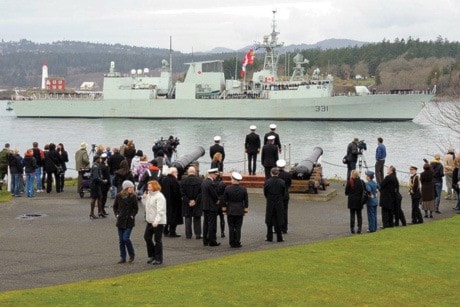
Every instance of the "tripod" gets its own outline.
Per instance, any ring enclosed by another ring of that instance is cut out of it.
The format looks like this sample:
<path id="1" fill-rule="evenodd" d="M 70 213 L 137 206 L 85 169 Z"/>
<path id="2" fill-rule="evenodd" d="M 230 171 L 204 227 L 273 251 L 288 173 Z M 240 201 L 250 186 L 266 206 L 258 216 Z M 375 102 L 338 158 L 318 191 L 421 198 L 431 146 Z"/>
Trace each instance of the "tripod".
<path id="1" fill-rule="evenodd" d="M 361 177 L 363 164 L 364 164 L 364 166 L 367 171 L 369 170 L 364 154 L 361 151 L 360 154 L 358 156 L 358 168 L 360 177 Z"/>

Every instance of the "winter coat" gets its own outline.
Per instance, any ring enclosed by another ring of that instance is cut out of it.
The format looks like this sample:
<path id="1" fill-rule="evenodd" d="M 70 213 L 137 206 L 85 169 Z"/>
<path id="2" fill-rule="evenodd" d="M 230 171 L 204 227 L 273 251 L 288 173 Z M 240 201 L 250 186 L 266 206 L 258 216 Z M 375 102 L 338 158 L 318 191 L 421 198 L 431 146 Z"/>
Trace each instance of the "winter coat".
<path id="1" fill-rule="evenodd" d="M 219 199 L 216 189 L 216 188 L 212 179 L 212 178 L 208 177 L 202 182 L 201 189 L 201 201 L 203 209 L 204 210 L 213 211 L 211 212 L 216 212 L 218 211 L 218 207 L 217 203 Z"/>
<path id="2" fill-rule="evenodd" d="M 79 171 L 82 169 L 89 169 L 90 165 L 89 157 L 87 152 L 85 148 L 81 149 L 79 149 L 75 154 L 75 156 L 76 170 Z"/>
<path id="3" fill-rule="evenodd" d="M 45 159 L 44 168 L 47 173 L 50 173 L 55 172 L 58 170 L 57 166 L 61 166 L 62 162 L 61 161 L 61 157 L 57 151 L 55 150 L 50 150 L 45 153 Z"/>
<path id="4" fill-rule="evenodd" d="M 283 225 L 284 221 L 284 200 L 286 192 L 286 189 L 284 181 L 276 176 L 273 176 L 266 180 L 264 187 L 264 195 L 266 199 L 266 208 L 265 223 L 270 226 L 272 222 L 272 217 L 275 216 L 278 225 Z"/>
<path id="5" fill-rule="evenodd" d="M 35 169 L 37 168 L 37 164 L 36 160 L 33 155 L 25 155 L 23 162 L 24 164 L 24 169 L 26 174 L 31 174 L 35 173 Z"/>
<path id="6" fill-rule="evenodd" d="M 113 207 L 114 214 L 117 220 L 116 225 L 117 227 L 122 229 L 131 228 L 135 227 L 135 217 L 138 212 L 138 204 L 137 199 L 135 194 L 128 194 L 123 197 L 122 191 L 116 195 Z"/>
<path id="7" fill-rule="evenodd" d="M 364 190 L 366 185 L 365 185 L 364 181 L 358 178 L 351 178 L 351 179 L 347 181 L 346 187 L 345 189 L 345 193 L 348 197 L 348 203 L 347 205 L 348 209 L 361 209 L 363 208 L 363 204 L 361 203 L 362 199 L 363 191 Z"/>
<path id="8" fill-rule="evenodd" d="M 277 146 L 273 144 L 267 144 L 263 146 L 262 151 L 261 158 L 261 162 L 264 167 L 274 167 L 276 166 L 276 162 L 279 158 L 279 154 Z"/>
<path id="9" fill-rule="evenodd" d="M 178 183 L 177 178 L 170 174 L 162 178 L 161 183 L 162 192 L 166 200 L 166 208 L 167 224 L 174 225 L 178 225 L 183 224 L 182 209 L 182 202 L 179 181 Z"/>
<path id="10" fill-rule="evenodd" d="M 248 194 L 246 188 L 238 184 L 233 184 L 226 187 L 222 198 L 223 202 L 222 211 L 227 213 L 228 216 L 241 216 L 248 212 Z"/>
<path id="11" fill-rule="evenodd" d="M 443 166 L 439 161 L 435 160 L 434 159 L 431 163 L 431 165 L 433 169 L 433 181 L 435 184 L 438 183 L 442 183 L 443 181 L 444 173 Z"/>
<path id="12" fill-rule="evenodd" d="M 163 225 L 167 223 L 166 214 L 166 200 L 163 194 L 159 190 L 154 192 L 148 192 L 147 196 L 142 198 L 142 202 L 145 207 L 145 211 L 146 215 L 145 218 L 147 223 L 154 224 Z"/>
<path id="13" fill-rule="evenodd" d="M 399 182 L 397 178 L 394 174 L 391 174 L 386 176 L 380 185 L 380 206 L 384 208 L 392 210 L 395 208 L 396 200 L 396 191 L 399 191 Z"/>
<path id="14" fill-rule="evenodd" d="M 420 175 L 420 179 L 422 187 L 422 201 L 427 202 L 427 201 L 431 201 L 435 199 L 434 183 L 433 178 L 433 171 L 431 169 L 423 171 Z"/>
<path id="15" fill-rule="evenodd" d="M 184 217 L 196 216 L 201 216 L 203 211 L 202 209 L 201 196 L 201 185 L 203 181 L 200 177 L 190 175 L 185 178 L 181 180 L 180 187 L 181 187 L 182 205 L 182 213 Z M 192 200 L 195 200 L 195 205 L 192 207 L 189 206 L 189 202 Z"/>
<path id="16" fill-rule="evenodd" d="M 23 174 L 23 158 L 18 154 L 11 154 L 9 157 L 9 165 L 11 174 Z"/>

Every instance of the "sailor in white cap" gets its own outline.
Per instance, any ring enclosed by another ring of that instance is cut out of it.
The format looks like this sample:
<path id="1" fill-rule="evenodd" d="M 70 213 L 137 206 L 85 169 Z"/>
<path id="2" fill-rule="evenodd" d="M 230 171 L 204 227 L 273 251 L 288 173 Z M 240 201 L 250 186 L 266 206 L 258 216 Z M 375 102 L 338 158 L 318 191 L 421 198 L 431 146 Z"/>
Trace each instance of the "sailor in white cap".
<path id="1" fill-rule="evenodd" d="M 247 153 L 248 163 L 248 167 L 249 175 L 255 175 L 256 171 L 257 160 L 257 156 L 260 151 L 261 147 L 261 142 L 260 137 L 259 135 L 255 133 L 256 127 L 255 125 L 252 125 L 249 127 L 251 131 L 250 133 L 246 135 L 245 144 L 245 152 Z"/>
<path id="2" fill-rule="evenodd" d="M 219 136 L 215 136 L 214 139 L 214 145 L 210 146 L 209 153 L 210 151 L 210 156 L 211 160 L 215 160 L 214 159 L 215 154 L 219 152 L 222 156 L 221 162 L 219 166 L 218 167 L 221 172 L 223 171 L 223 165 L 225 157 L 225 152 L 224 147 L 220 145 L 221 137 Z"/>
<path id="3" fill-rule="evenodd" d="M 287 194 L 286 192 L 287 196 L 283 199 L 284 211 L 284 223 L 281 227 L 281 231 L 285 234 L 287 233 L 288 229 L 288 217 L 289 195 L 289 189 L 292 183 L 291 175 L 290 173 L 285 171 L 286 161 L 283 159 L 279 159 L 276 163 L 277 168 L 278 166 L 279 173 L 278 177 L 284 181 L 285 183 Z"/>
<path id="4" fill-rule="evenodd" d="M 264 144 L 267 144 L 268 142 L 268 137 L 272 135 L 275 136 L 275 140 L 274 144 L 278 147 L 279 152 L 281 153 L 282 149 L 279 135 L 275 132 L 276 128 L 277 128 L 276 124 L 271 124 L 269 125 L 270 131 L 264 135 Z"/>
<path id="5" fill-rule="evenodd" d="M 233 172 L 231 175 L 231 179 L 232 185 L 226 187 L 223 196 L 223 202 L 222 211 L 227 214 L 227 218 L 229 230 L 229 241 L 230 247 L 234 248 L 238 248 L 242 247 L 241 242 L 241 229 L 243 222 L 243 218 L 244 214 L 248 213 L 248 195 L 247 190 L 244 186 L 240 185 L 240 182 L 243 178 L 241 174 L 237 172 Z"/>
<path id="6" fill-rule="evenodd" d="M 217 215 L 218 211 L 219 199 L 214 183 L 220 171 L 216 168 L 208 169 L 208 175 L 201 185 L 201 201 L 203 208 L 204 215 L 203 226 L 203 242 L 204 246 L 218 246 L 221 244 L 216 241 L 217 223 Z"/>
<path id="7" fill-rule="evenodd" d="M 276 166 L 276 162 L 279 158 L 279 152 L 277 146 L 274 144 L 275 140 L 275 135 L 271 135 L 267 137 L 267 144 L 264 145 L 262 149 L 261 162 L 265 169 L 265 179 L 267 179 L 271 177 L 270 172 L 272 168 Z"/>

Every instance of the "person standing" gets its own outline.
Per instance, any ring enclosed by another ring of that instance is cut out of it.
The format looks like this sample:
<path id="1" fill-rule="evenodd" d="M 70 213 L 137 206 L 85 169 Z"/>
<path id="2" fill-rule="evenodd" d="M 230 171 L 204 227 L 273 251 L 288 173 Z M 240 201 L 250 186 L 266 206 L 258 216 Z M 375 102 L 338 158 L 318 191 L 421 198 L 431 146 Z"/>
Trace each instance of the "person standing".
<path id="1" fill-rule="evenodd" d="M 8 174 L 9 158 L 11 154 L 10 148 L 10 144 L 8 143 L 6 143 L 3 150 L 0 153 L 0 190 L 2 190 L 3 181 L 5 176 Z"/>
<path id="2" fill-rule="evenodd" d="M 87 145 L 85 142 L 81 142 L 79 150 L 76 151 L 75 156 L 75 160 L 76 170 L 78 173 L 77 193 L 79 193 L 82 191 L 83 171 L 89 169 L 90 165 L 90 162 L 87 150 Z"/>
<path id="3" fill-rule="evenodd" d="M 227 219 L 229 230 L 229 241 L 230 247 L 234 248 L 238 248 L 242 247 L 241 240 L 241 230 L 243 222 L 243 217 L 248 211 L 248 196 L 247 189 L 239 184 L 242 179 L 242 175 L 237 172 L 233 172 L 231 176 L 231 186 L 226 187 L 222 198 L 223 202 L 222 211 L 227 215 Z"/>
<path id="4" fill-rule="evenodd" d="M 366 178 L 367 181 L 366 186 L 366 190 L 368 194 L 368 199 L 366 204 L 367 208 L 368 224 L 369 227 L 368 232 L 375 232 L 377 229 L 377 211 L 378 203 L 377 192 L 380 188 L 379 184 L 374 181 L 374 172 L 370 171 L 366 171 Z"/>
<path id="5" fill-rule="evenodd" d="M 100 199 L 102 211 L 103 216 L 107 216 L 108 214 L 105 210 L 106 205 L 107 201 L 108 192 L 110 188 L 110 175 L 109 168 L 107 165 L 107 155 L 106 153 L 102 153 L 99 166 L 102 181 L 101 184 L 101 195 Z"/>
<path id="6" fill-rule="evenodd" d="M 394 219 L 395 219 L 394 224 L 395 226 L 399 226 L 399 222 L 401 222 L 402 227 L 407 225 L 404 213 L 402 210 L 402 196 L 399 191 L 399 180 L 397 186 L 395 190 L 395 200 Z M 396 178 L 396 170 L 397 169 L 393 168 L 393 173 Z"/>
<path id="7" fill-rule="evenodd" d="M 352 142 L 348 144 L 347 149 L 346 160 L 347 158 L 347 176 L 346 180 L 348 181 L 349 178 L 352 170 L 356 169 L 356 164 L 358 159 L 359 151 L 358 146 L 359 140 L 358 138 L 354 138 Z"/>
<path id="8" fill-rule="evenodd" d="M 108 159 L 107 164 L 109 168 L 110 174 L 110 190 L 111 198 L 113 199 L 117 193 L 117 184 L 115 181 L 115 172 L 119 170 L 122 161 L 126 159 L 121 155 L 118 148 L 114 147 L 112 150 L 112 154 Z"/>
<path id="9" fill-rule="evenodd" d="M 455 155 L 453 148 L 449 148 L 447 153 L 446 154 L 443 158 L 444 172 L 446 184 L 447 194 L 448 195 L 444 198 L 449 200 L 451 199 L 455 200 L 456 199 L 455 190 L 453 194 L 453 174 Z"/>
<path id="10" fill-rule="evenodd" d="M 216 152 L 213 157 L 211 163 L 211 168 L 218 168 L 219 170 L 219 172 L 223 172 L 223 168 L 222 155 L 220 152 Z"/>
<path id="11" fill-rule="evenodd" d="M 9 155 L 9 165 L 11 176 L 11 193 L 13 196 L 20 197 L 20 192 L 22 180 L 21 180 L 23 173 L 23 158 L 20 156 L 18 148 L 14 148 L 12 152 L 13 153 Z"/>
<path id="12" fill-rule="evenodd" d="M 352 234 L 356 233 L 355 232 L 355 215 L 357 218 L 357 233 L 360 234 L 362 230 L 362 209 L 363 207 L 362 198 L 365 188 L 365 183 L 360 179 L 358 170 L 352 170 L 350 178 L 347 182 L 345 189 L 345 193 L 348 197 L 348 204 L 347 206 L 350 211 L 350 229 Z"/>
<path id="13" fill-rule="evenodd" d="M 409 182 L 409 193 L 411 197 L 412 205 L 411 217 L 412 219 L 412 224 L 416 224 L 423 223 L 422 215 L 420 209 L 421 192 L 420 185 L 420 178 L 417 172 L 417 166 L 411 165 L 409 170 L 411 176 Z"/>
<path id="14" fill-rule="evenodd" d="M 453 178 L 453 180 L 452 185 L 453 189 L 457 195 L 457 203 L 455 207 L 452 209 L 456 210 L 460 210 L 460 157 L 456 157 L 454 161 Z"/>
<path id="15" fill-rule="evenodd" d="M 210 146 L 209 153 L 210 151 L 210 157 L 212 161 L 214 157 L 217 152 L 221 153 L 222 157 L 219 171 L 221 172 L 223 171 L 225 156 L 225 152 L 224 147 L 220 145 L 221 137 L 219 136 L 215 136 L 214 139 L 214 145 Z"/>
<path id="16" fill-rule="evenodd" d="M 284 222 L 284 200 L 286 193 L 286 189 L 284 181 L 278 177 L 279 171 L 275 166 L 271 171 L 271 177 L 266 180 L 264 186 L 264 195 L 266 199 L 266 208 L 265 221 L 267 229 L 266 241 L 273 242 L 273 226 L 277 235 L 277 242 L 284 242 L 281 227 Z"/>
<path id="17" fill-rule="evenodd" d="M 147 186 L 148 192 L 145 192 L 142 198 L 142 202 L 145 207 L 145 218 L 147 223 L 144 234 L 144 239 L 146 243 L 148 258 L 147 263 L 154 265 L 161 265 L 163 262 L 163 253 L 162 238 L 164 225 L 166 224 L 166 200 L 161 191 L 161 187 L 158 181 L 153 180 L 148 182 Z"/>
<path id="18" fill-rule="evenodd" d="M 65 173 L 67 169 L 66 164 L 68 161 L 69 163 L 68 155 L 67 151 L 65 149 L 63 144 L 61 143 L 60 142 L 57 146 L 57 151 L 60 156 L 61 160 L 61 167 L 62 171 L 57 175 L 60 177 L 59 183 L 60 181 L 59 192 L 63 192 L 63 190 L 65 182 Z"/>
<path id="19" fill-rule="evenodd" d="M 90 208 L 90 212 L 89 219 L 95 219 L 99 218 L 95 216 L 94 212 L 96 201 L 98 206 L 98 216 L 102 218 L 106 218 L 102 210 L 101 195 L 101 191 L 102 177 L 100 167 L 100 157 L 96 155 L 93 158 L 93 164 L 91 168 L 91 176 L 90 193 L 91 199 Z"/>
<path id="20" fill-rule="evenodd" d="M 129 162 L 125 159 L 121 161 L 119 169 L 115 172 L 114 184 L 117 188 L 117 192 L 122 190 L 122 185 L 125 180 L 129 180 L 130 181 L 134 184 L 134 178 L 130 171 L 128 163 Z"/>
<path id="21" fill-rule="evenodd" d="M 247 155 L 248 161 L 248 169 L 249 175 L 255 175 L 256 171 L 257 160 L 257 156 L 260 151 L 261 147 L 261 141 L 259 135 L 255 133 L 255 131 L 257 127 L 255 125 L 251 125 L 250 128 L 250 133 L 246 135 L 245 144 L 245 151 Z"/>
<path id="22" fill-rule="evenodd" d="M 219 246 L 221 242 L 217 242 L 216 238 L 217 226 L 217 215 L 219 202 L 219 198 L 215 187 L 214 182 L 219 172 L 218 168 L 208 169 L 208 176 L 203 182 L 201 186 L 201 199 L 203 207 L 204 216 L 203 225 L 203 242 L 204 246 Z"/>
<path id="23" fill-rule="evenodd" d="M 126 263 L 127 250 L 129 257 L 128 263 L 134 262 L 135 254 L 133 245 L 130 239 L 130 237 L 132 230 L 135 225 L 135 217 L 138 212 L 138 205 L 137 198 L 134 192 L 134 186 L 133 182 L 127 180 L 122 183 L 122 191 L 116 195 L 113 206 L 114 214 L 116 218 L 116 226 L 118 229 L 120 256 L 119 264 Z"/>
<path id="24" fill-rule="evenodd" d="M 440 161 L 440 155 L 435 153 L 434 158 L 431 162 L 431 164 L 433 171 L 433 179 L 435 191 L 435 212 L 439 214 L 441 213 L 439 209 L 440 205 L 442 190 L 444 173 L 443 166 Z"/>
<path id="25" fill-rule="evenodd" d="M 270 124 L 269 127 L 270 131 L 264 135 L 264 145 L 267 144 L 268 144 L 268 140 L 269 136 L 274 136 L 274 143 L 278 149 L 279 153 L 283 152 L 282 151 L 282 148 L 280 140 L 279 134 L 275 132 L 276 128 L 277 128 L 276 124 Z"/>
<path id="26" fill-rule="evenodd" d="M 182 207 L 182 213 L 185 219 L 185 234 L 187 239 L 192 239 L 192 222 L 193 224 L 193 231 L 195 235 L 197 240 L 202 238 L 201 233 L 201 217 L 203 213 L 203 210 L 201 202 L 201 190 L 202 180 L 197 174 L 195 167 L 190 166 L 187 171 L 187 176 L 181 180 L 180 187 L 181 185 Z"/>
<path id="27" fill-rule="evenodd" d="M 37 142 L 33 142 L 32 147 L 33 145 L 33 155 L 36 161 L 37 167 L 35 170 L 35 178 L 37 190 L 37 194 L 43 192 L 42 188 L 43 184 L 42 181 L 42 177 L 41 179 L 44 164 L 44 160 L 45 156 L 44 155 L 44 151 L 38 147 L 38 143 Z"/>
<path id="28" fill-rule="evenodd" d="M 26 197 L 35 197 L 34 188 L 35 171 L 37 167 L 37 164 L 33 154 L 33 149 L 28 149 L 24 156 L 24 166 L 26 177 L 26 181 L 25 190 Z"/>
<path id="29" fill-rule="evenodd" d="M 283 233 L 286 234 L 288 230 L 288 209 L 290 196 L 289 194 L 289 190 L 292 184 L 292 181 L 291 174 L 285 171 L 286 161 L 282 159 L 281 159 L 276 162 L 276 166 L 278 167 L 279 173 L 278 177 L 281 179 L 285 182 L 286 189 L 286 193 L 285 197 L 283 201 L 284 209 L 284 222 L 281 228 Z"/>
<path id="30" fill-rule="evenodd" d="M 379 137 L 377 140 L 377 145 L 375 159 L 376 159 L 375 168 L 375 175 L 377 183 L 379 184 L 383 181 L 384 167 L 386 156 L 386 148 L 384 144 L 383 143 L 383 138 Z"/>
<path id="31" fill-rule="evenodd" d="M 59 173 L 62 171 L 62 164 L 61 157 L 56 150 L 56 145 L 53 143 L 49 143 L 49 150 L 45 154 L 45 161 L 46 183 L 46 192 L 49 194 L 52 190 L 52 184 L 53 176 L 54 174 L 56 192 L 60 194 L 60 187 L 61 185 Z"/>
<path id="32" fill-rule="evenodd" d="M 275 137 L 274 135 L 270 135 L 269 137 L 268 135 L 268 143 L 263 146 L 262 151 L 261 158 L 261 162 L 264 167 L 265 171 L 265 177 L 266 181 L 270 177 L 271 173 L 271 169 L 276 166 L 276 161 L 280 159 L 279 158 L 278 153 L 279 153 L 278 148 L 275 144 Z"/>
<path id="33" fill-rule="evenodd" d="M 380 205 L 382 212 L 382 220 L 383 228 L 388 228 L 394 227 L 394 215 L 396 199 L 396 195 L 395 191 L 399 189 L 399 183 L 395 173 L 395 167 L 391 166 L 387 168 L 387 175 L 384 179 L 380 185 Z"/>
<path id="34" fill-rule="evenodd" d="M 423 209 L 425 214 L 424 217 L 427 218 L 433 218 L 432 214 L 435 209 L 435 190 L 433 178 L 433 171 L 432 167 L 429 163 L 425 163 L 423 167 L 424 171 L 420 175 L 421 186 L 422 196 L 422 211 Z M 429 216 L 427 215 L 429 210 Z"/>
<path id="35" fill-rule="evenodd" d="M 171 167 L 167 176 L 163 177 L 161 181 L 160 181 L 162 193 L 166 200 L 166 212 L 167 222 L 164 229 L 164 235 L 173 238 L 181 236 L 176 232 L 177 225 L 183 225 L 182 208 L 182 202 L 180 190 L 180 185 L 177 179 L 178 171 L 176 167 Z"/>

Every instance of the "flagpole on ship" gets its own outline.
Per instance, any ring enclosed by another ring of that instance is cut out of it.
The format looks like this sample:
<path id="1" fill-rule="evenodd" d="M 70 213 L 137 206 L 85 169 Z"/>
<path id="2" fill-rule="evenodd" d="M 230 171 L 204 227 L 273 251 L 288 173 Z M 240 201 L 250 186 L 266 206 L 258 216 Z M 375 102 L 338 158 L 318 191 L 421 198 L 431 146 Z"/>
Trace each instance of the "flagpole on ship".
<path id="1" fill-rule="evenodd" d="M 173 76 L 172 67 L 172 36 L 170 36 L 170 52 L 169 65 L 170 73 L 169 88 L 168 92 L 170 92 L 172 90 L 173 86 Z"/>

